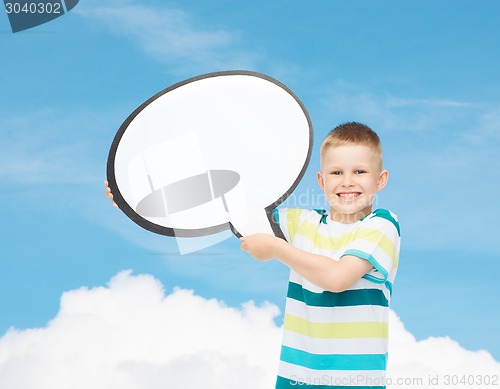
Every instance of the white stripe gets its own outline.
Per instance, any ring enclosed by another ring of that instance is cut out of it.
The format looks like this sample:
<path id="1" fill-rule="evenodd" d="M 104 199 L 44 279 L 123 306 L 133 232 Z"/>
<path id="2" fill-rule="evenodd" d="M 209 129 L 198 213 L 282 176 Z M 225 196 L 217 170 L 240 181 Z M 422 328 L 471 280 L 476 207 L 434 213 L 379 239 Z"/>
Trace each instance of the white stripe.
<path id="1" fill-rule="evenodd" d="M 283 337 L 283 345 L 315 354 L 379 354 L 387 352 L 388 344 L 388 339 L 378 338 L 369 338 L 347 339 L 343 338 L 331 339 L 323 339 L 313 338 L 287 330 L 284 330 Z"/>
<path id="2" fill-rule="evenodd" d="M 386 289 L 384 285 L 375 283 L 366 279 L 362 278 L 361 278 L 353 284 L 353 286 L 348 290 L 367 289 L 376 289 L 384 291 Z M 380 273 L 374 273 L 378 276 L 380 276 Z M 369 274 L 373 272 L 375 270 L 371 270 L 373 271 L 367 274 Z"/>
<path id="3" fill-rule="evenodd" d="M 369 371 L 361 370 L 348 371 L 334 370 L 324 370 L 318 371 L 290 364 L 280 361 L 279 370 L 279 375 L 294 381 L 298 381 L 297 385 L 299 388 L 301 384 L 343 386 L 383 386 L 385 381 L 385 371 L 381 370 L 373 370 Z"/>
<path id="4" fill-rule="evenodd" d="M 328 323 L 339 322 L 354 322 L 367 321 L 367 317 L 371 321 L 388 322 L 388 311 L 386 307 L 370 305 L 339 307 L 320 307 L 308 306 L 304 303 L 293 299 L 287 298 L 286 303 L 286 313 L 314 322 Z"/>

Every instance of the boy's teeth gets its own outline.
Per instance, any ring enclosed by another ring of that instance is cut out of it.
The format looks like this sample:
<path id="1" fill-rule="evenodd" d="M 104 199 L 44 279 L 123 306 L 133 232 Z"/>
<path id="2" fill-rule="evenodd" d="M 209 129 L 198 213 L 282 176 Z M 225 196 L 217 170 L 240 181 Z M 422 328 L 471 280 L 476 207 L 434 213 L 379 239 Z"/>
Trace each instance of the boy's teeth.
<path id="1" fill-rule="evenodd" d="M 354 198 L 358 196 L 360 194 L 356 193 L 341 193 L 340 195 L 341 197 L 350 198 Z"/>

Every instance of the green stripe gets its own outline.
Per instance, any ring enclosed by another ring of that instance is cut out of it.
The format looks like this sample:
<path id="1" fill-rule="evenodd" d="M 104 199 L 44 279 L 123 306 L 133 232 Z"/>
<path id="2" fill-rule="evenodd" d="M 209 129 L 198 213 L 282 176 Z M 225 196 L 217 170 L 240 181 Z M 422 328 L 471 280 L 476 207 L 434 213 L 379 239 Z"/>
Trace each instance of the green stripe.
<path id="1" fill-rule="evenodd" d="M 386 370 L 387 358 L 386 354 L 314 354 L 282 345 L 281 356 L 281 361 L 315 370 L 346 370 L 350 371 L 355 370 Z"/>
<path id="2" fill-rule="evenodd" d="M 290 281 L 289 284 L 287 297 L 304 303 L 309 306 L 324 307 L 349 306 L 372 305 L 383 306 L 388 307 L 388 302 L 383 292 L 378 289 L 364 289 L 348 290 L 338 293 L 327 291 L 319 293 L 313 292 L 303 288 L 301 285 Z"/>
<path id="3" fill-rule="evenodd" d="M 280 225 L 280 221 L 279 212 L 278 208 L 275 208 L 273 211 L 273 215 L 275 219 L 277 224 Z"/>
<path id="4" fill-rule="evenodd" d="M 322 377 L 320 383 L 310 383 L 303 378 L 293 376 L 294 380 L 292 380 L 279 376 L 278 375 L 276 383 L 276 389 L 295 389 L 300 388 L 323 389 L 385 389 L 385 386 L 349 386 L 329 385 L 335 383 L 335 377 Z M 356 381 L 356 377 L 354 377 L 354 381 Z"/>
<path id="5" fill-rule="evenodd" d="M 398 232 L 399 237 L 400 235 L 400 228 L 399 223 L 391 214 L 388 210 L 382 209 L 378 209 L 371 213 L 375 216 L 376 216 L 380 217 L 389 221 L 394 225 Z"/>
<path id="6" fill-rule="evenodd" d="M 327 214 L 326 210 L 322 209 L 313 209 L 320 215 L 321 215 L 320 223 L 327 224 L 327 218 L 328 214 Z"/>

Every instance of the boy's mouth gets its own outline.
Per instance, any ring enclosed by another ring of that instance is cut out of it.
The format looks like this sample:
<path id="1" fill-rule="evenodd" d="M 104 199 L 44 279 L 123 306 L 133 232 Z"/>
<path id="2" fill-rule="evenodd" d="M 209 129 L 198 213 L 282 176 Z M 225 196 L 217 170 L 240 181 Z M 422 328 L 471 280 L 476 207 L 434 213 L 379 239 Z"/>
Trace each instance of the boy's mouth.
<path id="1" fill-rule="evenodd" d="M 361 194 L 361 192 L 342 192 L 336 194 L 341 200 L 346 201 L 353 201 L 357 199 Z"/>

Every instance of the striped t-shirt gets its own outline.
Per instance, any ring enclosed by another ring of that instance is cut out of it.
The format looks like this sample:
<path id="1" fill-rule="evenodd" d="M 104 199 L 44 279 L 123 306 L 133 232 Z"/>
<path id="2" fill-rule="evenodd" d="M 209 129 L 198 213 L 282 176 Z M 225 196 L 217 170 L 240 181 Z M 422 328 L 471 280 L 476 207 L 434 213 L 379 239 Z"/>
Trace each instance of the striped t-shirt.
<path id="1" fill-rule="evenodd" d="M 283 340 L 276 389 L 312 386 L 317 389 L 353 387 L 370 388 L 384 388 L 388 346 L 388 309 L 392 288 L 398 265 L 400 242 L 399 224 L 395 215 L 388 210 L 378 209 L 352 225 L 333 221 L 324 210 L 280 209 L 275 211 L 275 216 L 288 242 L 302 250 L 330 257 L 335 261 L 346 255 L 353 255 L 367 260 L 373 265 L 373 269 L 356 282 L 350 289 L 337 293 L 324 290 L 305 279 L 291 269 L 285 311 Z"/>

